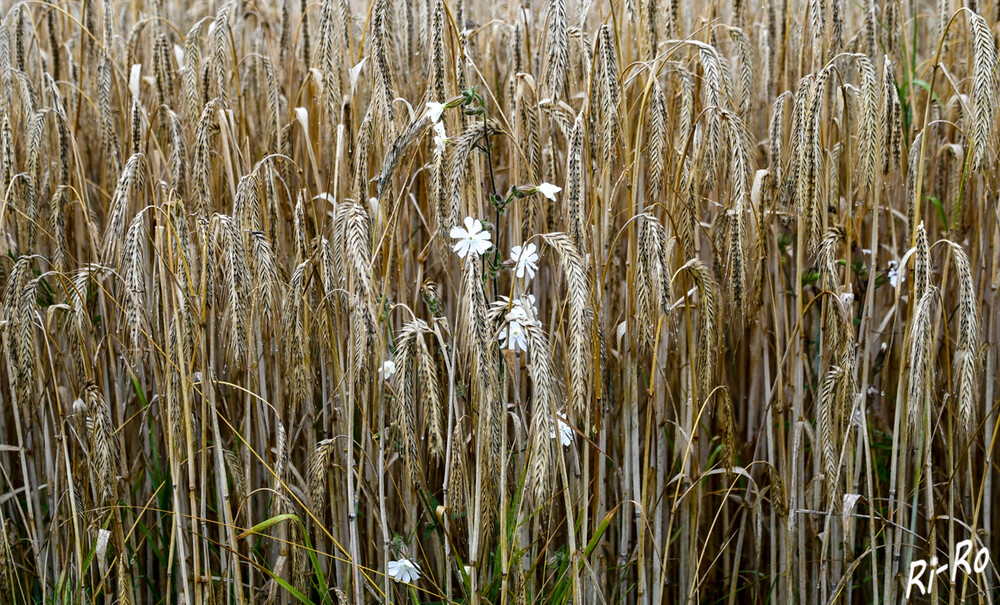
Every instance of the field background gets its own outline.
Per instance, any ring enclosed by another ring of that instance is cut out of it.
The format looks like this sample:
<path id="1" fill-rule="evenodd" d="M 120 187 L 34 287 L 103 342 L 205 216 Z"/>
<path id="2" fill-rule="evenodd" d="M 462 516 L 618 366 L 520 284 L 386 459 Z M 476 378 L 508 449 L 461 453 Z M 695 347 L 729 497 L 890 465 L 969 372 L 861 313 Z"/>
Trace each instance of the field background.
<path id="1" fill-rule="evenodd" d="M 240 1 L 4 0 L 0 7 L 0 603 L 116 603 L 900 603 L 911 560 L 949 561 L 962 540 L 999 554 L 996 464 L 999 242 L 997 3 L 977 0 L 703 0 L 382 0 Z M 992 561 L 982 574 L 941 575 L 917 602 L 994 602 L 1000 578 Z M 483 256 L 452 251 L 465 220 L 488 231 L 492 246 Z M 518 278 L 511 247 L 532 244 L 539 255 L 536 275 Z M 405 560 L 420 565 L 421 577 L 409 584 L 387 573 Z"/>

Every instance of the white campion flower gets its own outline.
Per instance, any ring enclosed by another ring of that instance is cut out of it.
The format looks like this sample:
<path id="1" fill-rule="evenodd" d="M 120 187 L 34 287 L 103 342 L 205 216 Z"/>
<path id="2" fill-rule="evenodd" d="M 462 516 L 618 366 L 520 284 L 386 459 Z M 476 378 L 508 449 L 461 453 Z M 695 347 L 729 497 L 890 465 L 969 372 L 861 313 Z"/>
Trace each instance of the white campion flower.
<path id="1" fill-rule="evenodd" d="M 422 573 L 418 564 L 406 558 L 395 561 L 388 562 L 387 573 L 391 578 L 397 582 L 407 584 L 411 584 L 420 578 Z"/>
<path id="2" fill-rule="evenodd" d="M 538 268 L 537 263 L 539 259 L 539 255 L 537 252 L 537 246 L 533 243 L 529 243 L 525 246 L 513 246 L 511 249 L 511 260 L 515 262 L 514 270 L 517 278 L 522 279 L 526 276 L 529 280 L 533 278 Z"/>
<path id="3" fill-rule="evenodd" d="M 446 108 L 445 104 L 432 101 L 426 102 L 427 116 L 435 123 L 439 122 L 443 113 Z"/>
<path id="4" fill-rule="evenodd" d="M 395 374 L 396 370 L 396 366 L 393 360 L 386 360 L 380 367 L 378 371 L 379 375 L 382 380 L 388 380 Z"/>
<path id="5" fill-rule="evenodd" d="M 529 311 L 529 315 L 533 317 L 537 316 L 536 297 L 532 294 L 525 294 L 518 298 L 516 301 L 521 307 Z"/>
<path id="6" fill-rule="evenodd" d="M 505 318 L 508 322 L 516 320 L 525 320 L 530 319 L 525 309 L 518 304 L 512 307 L 510 311 L 506 314 Z"/>
<path id="7" fill-rule="evenodd" d="M 521 302 L 519 299 L 516 304 L 511 306 L 510 310 L 504 318 L 508 321 L 513 321 L 516 319 L 528 319 L 528 312 L 521 306 Z"/>
<path id="8" fill-rule="evenodd" d="M 460 258 L 465 258 L 470 251 L 474 252 L 477 256 L 481 256 L 492 247 L 491 238 L 491 233 L 483 230 L 481 222 L 471 217 L 466 217 L 464 220 L 465 230 L 458 226 L 452 227 L 449 234 L 451 238 L 458 240 L 453 246 L 453 250 L 458 254 Z"/>
<path id="9" fill-rule="evenodd" d="M 556 423 L 558 426 L 558 436 L 563 447 L 569 446 L 573 442 L 574 436 L 574 432 L 571 426 L 566 421 L 564 415 L 556 413 Z M 556 436 L 556 426 L 550 426 L 550 438 L 555 440 Z"/>
<path id="10" fill-rule="evenodd" d="M 501 330 L 499 334 L 499 338 L 501 345 L 505 348 L 510 350 L 527 352 L 528 345 L 522 324 L 522 320 L 526 320 L 527 316 L 522 309 L 516 308 L 518 313 L 512 312 L 507 315 L 508 323 Z"/>
<path id="11" fill-rule="evenodd" d="M 540 193 L 551 201 L 556 201 L 556 194 L 562 191 L 562 188 L 553 184 L 545 182 L 535 187 L 534 192 Z"/>
<path id="12" fill-rule="evenodd" d="M 506 316 L 507 321 L 516 318 L 525 318 L 535 322 L 538 315 L 535 296 L 531 294 L 526 294 L 514 299 L 513 304 L 509 297 L 501 295 L 499 299 L 504 306 L 510 308 Z"/>
<path id="13" fill-rule="evenodd" d="M 443 122 L 436 122 L 433 127 L 433 141 L 436 151 L 443 154 L 445 150 L 445 146 L 448 140 L 445 131 Z"/>
<path id="14" fill-rule="evenodd" d="M 888 265 L 887 278 L 892 288 L 896 288 L 898 284 L 899 279 L 898 262 L 894 260 L 889 260 Z"/>

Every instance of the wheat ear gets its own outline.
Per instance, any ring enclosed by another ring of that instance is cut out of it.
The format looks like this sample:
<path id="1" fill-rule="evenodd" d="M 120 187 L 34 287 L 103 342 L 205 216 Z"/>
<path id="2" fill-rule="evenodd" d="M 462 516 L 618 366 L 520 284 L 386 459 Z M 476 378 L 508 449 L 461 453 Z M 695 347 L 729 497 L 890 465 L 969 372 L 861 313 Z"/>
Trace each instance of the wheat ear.
<path id="1" fill-rule="evenodd" d="M 973 119 L 972 145 L 973 149 L 972 170 L 982 170 L 994 138 L 995 126 L 993 116 L 996 106 L 996 81 L 995 77 L 996 59 L 996 49 L 991 31 L 985 20 L 974 12 L 968 11 L 969 24 L 972 31 L 974 56 L 972 108 Z"/>
<path id="2" fill-rule="evenodd" d="M 550 0 L 545 50 L 545 68 L 544 77 L 547 93 L 553 100 L 557 100 L 560 96 L 565 85 L 565 76 L 569 61 L 568 23 L 567 18 L 566 0 Z"/>
<path id="3" fill-rule="evenodd" d="M 579 250 L 567 235 L 562 233 L 551 233 L 543 236 L 544 241 L 558 252 L 569 295 L 568 356 L 569 377 L 568 388 L 568 398 L 571 409 L 578 415 L 583 416 L 588 412 L 588 376 L 591 365 L 592 325 L 592 312 L 589 305 L 590 293 L 586 265 Z"/>
<path id="4" fill-rule="evenodd" d="M 401 454 L 409 476 L 414 485 L 422 485 L 422 480 L 416 443 L 416 423 L 413 376 L 414 362 L 417 355 L 417 342 L 421 329 L 417 320 L 408 323 L 400 330 L 394 357 L 394 361 L 396 370 L 392 377 L 394 396 L 393 412 L 401 443 Z"/>
<path id="5" fill-rule="evenodd" d="M 553 455 L 550 435 L 555 434 L 558 440 L 559 431 L 553 414 L 557 397 L 557 383 L 551 367 L 552 363 L 549 342 L 540 324 L 535 319 L 523 322 L 531 353 L 528 362 L 529 371 L 534 384 L 529 453 L 530 466 L 526 485 L 536 505 L 542 505 L 550 495 Z"/>
<path id="6" fill-rule="evenodd" d="M 910 429 L 917 430 L 923 419 L 934 375 L 932 357 L 932 333 L 931 310 L 937 289 L 931 288 L 917 300 L 908 338 L 909 346 L 909 371 L 907 393 L 907 416 Z"/>
<path id="7" fill-rule="evenodd" d="M 960 424 L 964 432 L 973 429 L 975 418 L 975 407 L 978 396 L 978 380 L 982 364 L 979 312 L 970 261 L 963 249 L 957 245 L 953 245 L 953 252 L 959 283 L 959 302 L 958 313 L 959 317 L 958 348 L 955 359 L 955 374 L 958 378 L 958 401 Z"/>

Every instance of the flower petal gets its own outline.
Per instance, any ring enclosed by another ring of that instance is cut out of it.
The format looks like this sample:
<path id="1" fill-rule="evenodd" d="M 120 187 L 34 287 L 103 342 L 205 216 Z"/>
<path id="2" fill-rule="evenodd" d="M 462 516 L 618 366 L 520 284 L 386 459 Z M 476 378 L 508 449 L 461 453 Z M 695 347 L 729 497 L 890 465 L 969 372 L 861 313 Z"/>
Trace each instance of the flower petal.
<path id="1" fill-rule="evenodd" d="M 487 240 L 476 238 L 470 245 L 477 255 L 481 256 L 485 253 L 492 248 L 492 244 Z"/>
<path id="2" fill-rule="evenodd" d="M 430 119 L 435 123 L 439 122 L 445 108 L 443 104 L 438 102 L 430 101 L 426 102 L 427 114 Z"/>
<path id="3" fill-rule="evenodd" d="M 538 192 L 542 193 L 545 197 L 555 202 L 555 194 L 561 191 L 562 188 L 553 184 L 545 182 L 541 184 L 536 188 Z"/>

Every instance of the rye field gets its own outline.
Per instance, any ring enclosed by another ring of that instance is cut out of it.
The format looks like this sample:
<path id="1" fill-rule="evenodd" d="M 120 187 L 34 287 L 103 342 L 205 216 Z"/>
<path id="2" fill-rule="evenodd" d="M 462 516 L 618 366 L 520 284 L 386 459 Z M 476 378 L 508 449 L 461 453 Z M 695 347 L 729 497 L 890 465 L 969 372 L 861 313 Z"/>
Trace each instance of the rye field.
<path id="1" fill-rule="evenodd" d="M 1000 599 L 997 410 L 1000 264 L 999 2 L 968 0 L 0 0 L 0 603 L 241 605 L 254 603 L 503 605 L 993 603 Z"/>

